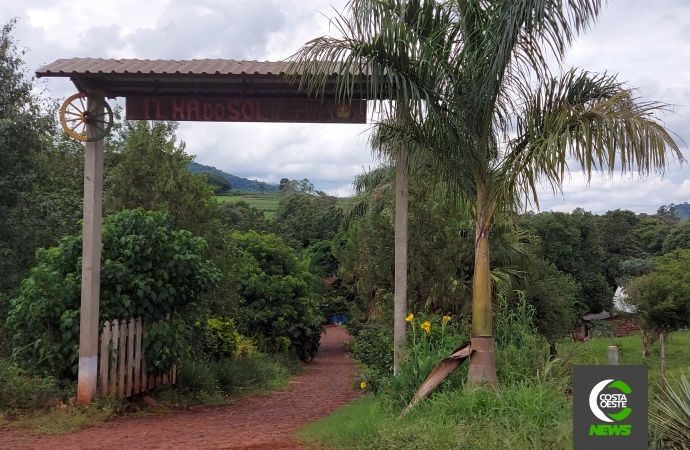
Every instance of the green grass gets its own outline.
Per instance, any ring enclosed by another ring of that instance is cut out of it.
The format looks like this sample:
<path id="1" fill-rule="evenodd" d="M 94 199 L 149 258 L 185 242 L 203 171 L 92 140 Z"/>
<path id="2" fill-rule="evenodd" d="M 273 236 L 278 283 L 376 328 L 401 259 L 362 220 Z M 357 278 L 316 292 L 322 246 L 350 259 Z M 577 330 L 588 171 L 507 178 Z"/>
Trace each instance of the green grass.
<path id="1" fill-rule="evenodd" d="M 390 402 L 381 396 L 367 396 L 341 409 L 332 415 L 309 425 L 295 436 L 304 442 L 321 445 L 327 448 L 358 449 L 438 449 L 455 448 L 471 450 L 492 449 L 554 449 L 563 450 L 572 448 L 572 402 L 567 399 L 560 384 L 519 383 L 511 386 L 503 386 L 498 393 L 488 389 L 462 390 L 437 395 L 422 403 L 403 419 L 399 417 L 401 407 Z"/>
<path id="2" fill-rule="evenodd" d="M 87 405 L 66 405 L 61 408 L 56 407 L 48 410 L 37 410 L 25 413 L 14 420 L 3 423 L 0 415 L 0 426 L 27 428 L 37 434 L 66 434 L 83 428 L 100 424 L 115 417 L 123 407 L 123 403 L 117 400 L 105 399 L 98 399 L 95 403 Z"/>
<path id="3" fill-rule="evenodd" d="M 275 216 L 280 198 L 280 194 L 275 192 L 267 192 L 263 194 L 259 192 L 245 191 L 232 190 L 229 194 L 216 196 L 217 200 L 222 203 L 229 202 L 235 203 L 240 201 L 244 201 L 253 207 L 263 212 L 266 219 L 272 220 Z"/>
<path id="4" fill-rule="evenodd" d="M 455 448 L 471 450 L 526 449 L 572 449 L 572 401 L 565 393 L 569 383 L 568 376 L 559 380 L 542 381 L 538 379 L 502 385 L 498 393 L 485 389 L 439 392 L 420 404 L 406 418 L 398 418 L 402 407 L 381 394 L 367 396 L 306 427 L 295 436 L 303 442 L 336 449 L 436 449 Z M 640 335 L 634 335 L 614 339 L 619 349 L 619 363 L 631 365 L 644 364 L 649 367 L 650 391 L 656 391 L 660 375 L 658 342 L 654 345 L 648 358 L 643 358 Z M 559 347 L 559 357 L 564 357 L 573 349 L 572 365 L 607 365 L 607 348 L 611 343 L 611 338 L 596 338 L 584 343 L 569 343 Z M 690 331 L 675 332 L 666 342 L 667 379 L 680 378 L 681 369 L 687 374 L 690 367 Z M 552 368 L 557 368 L 561 365 L 556 362 Z"/>
<path id="5" fill-rule="evenodd" d="M 650 349 L 650 357 L 642 358 L 642 351 L 641 338 L 638 333 L 630 336 L 615 338 L 615 344 L 619 350 L 619 364 L 624 365 L 648 365 L 650 387 L 654 388 L 660 380 L 660 361 L 659 352 L 660 346 L 657 341 Z M 690 331 L 680 331 L 667 335 L 665 348 L 666 356 L 666 379 L 679 378 L 681 369 L 687 373 L 690 366 Z M 572 361 L 573 365 L 608 365 L 607 352 L 607 347 L 611 345 L 611 338 L 593 338 L 583 343 L 568 343 L 559 349 L 559 356 L 565 356 L 567 352 L 574 350 Z"/>

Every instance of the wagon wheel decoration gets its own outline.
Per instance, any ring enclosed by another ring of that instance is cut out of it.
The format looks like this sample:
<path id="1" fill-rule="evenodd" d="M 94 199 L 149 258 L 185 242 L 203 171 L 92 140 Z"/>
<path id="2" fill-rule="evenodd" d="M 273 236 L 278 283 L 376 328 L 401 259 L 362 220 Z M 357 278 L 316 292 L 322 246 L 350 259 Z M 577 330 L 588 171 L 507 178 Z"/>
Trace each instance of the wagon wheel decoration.
<path id="1" fill-rule="evenodd" d="M 69 97 L 63 104 L 60 111 L 60 121 L 63 128 L 68 135 L 75 139 L 85 142 L 93 142 L 103 139 L 111 130 L 113 123 L 113 116 L 111 108 L 103 98 L 89 93 L 78 93 Z M 87 136 L 87 129 L 89 132 Z"/>

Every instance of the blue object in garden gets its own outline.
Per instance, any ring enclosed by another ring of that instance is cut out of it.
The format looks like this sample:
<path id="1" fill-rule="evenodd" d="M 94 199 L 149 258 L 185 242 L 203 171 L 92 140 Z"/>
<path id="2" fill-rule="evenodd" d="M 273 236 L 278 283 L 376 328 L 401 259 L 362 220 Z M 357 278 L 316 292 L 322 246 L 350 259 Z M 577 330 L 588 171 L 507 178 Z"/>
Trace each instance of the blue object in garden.
<path id="1" fill-rule="evenodd" d="M 347 321 L 347 317 L 344 315 L 335 315 L 330 318 L 330 323 L 334 325 L 339 325 L 343 324 Z"/>

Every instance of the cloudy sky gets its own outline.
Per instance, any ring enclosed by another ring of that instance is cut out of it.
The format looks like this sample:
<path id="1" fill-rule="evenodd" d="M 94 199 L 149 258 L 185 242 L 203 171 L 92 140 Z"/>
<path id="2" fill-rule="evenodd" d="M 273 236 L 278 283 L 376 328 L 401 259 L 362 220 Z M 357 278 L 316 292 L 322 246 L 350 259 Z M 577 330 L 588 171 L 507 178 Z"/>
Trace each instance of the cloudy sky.
<path id="1" fill-rule="evenodd" d="M 346 0 L 0 0 L 0 18 L 4 22 L 13 17 L 21 19 L 14 34 L 30 51 L 25 57 L 28 67 L 33 70 L 58 58 L 91 57 L 169 59 L 218 58 L 260 60 L 279 60 L 290 55 L 309 39 L 329 33 L 328 18 L 333 16 L 333 8 L 341 10 Z M 579 38 L 566 58 L 566 65 L 619 74 L 620 79 L 638 87 L 643 99 L 663 101 L 675 105 L 674 112 L 662 118 L 667 127 L 678 135 L 678 141 L 688 159 L 690 155 L 686 142 L 690 142 L 690 0 L 610 0 L 596 27 Z M 366 145 L 366 125 L 349 125 L 181 123 L 178 134 L 198 161 L 240 176 L 274 182 L 283 177 L 294 179 L 309 178 L 318 188 L 337 195 L 349 195 L 351 179 L 364 168 L 376 165 Z M 597 214 L 619 207 L 652 214 L 661 204 L 690 202 L 690 167 L 673 162 L 663 178 L 652 176 L 645 180 L 616 176 L 612 179 L 596 178 L 587 187 L 581 173 L 573 173 L 562 197 L 545 193 L 541 198 L 541 208 L 568 211 L 580 206 Z M 46 82 L 52 96 L 59 98 L 74 94 L 75 88 L 65 79 L 53 79 Z"/>

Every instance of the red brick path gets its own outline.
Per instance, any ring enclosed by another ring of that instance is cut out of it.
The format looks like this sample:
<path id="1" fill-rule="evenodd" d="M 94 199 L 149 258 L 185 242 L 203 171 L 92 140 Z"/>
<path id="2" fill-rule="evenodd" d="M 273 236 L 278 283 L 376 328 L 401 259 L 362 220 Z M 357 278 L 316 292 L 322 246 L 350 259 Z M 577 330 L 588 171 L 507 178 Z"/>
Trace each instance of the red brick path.
<path id="1" fill-rule="evenodd" d="M 320 350 L 313 362 L 306 364 L 304 373 L 293 378 L 288 389 L 265 396 L 249 396 L 241 398 L 233 405 L 218 407 L 206 407 L 195 410 L 147 418 L 119 418 L 103 425 L 60 436 L 39 435 L 35 436 L 0 428 L 0 449 L 34 449 L 39 450 L 86 449 L 139 449 L 143 450 L 156 449 L 297 449 L 302 447 L 289 436 L 308 423 L 320 419 L 353 400 L 358 394 L 353 388 L 353 379 L 356 369 L 351 359 L 345 357 L 345 350 L 341 344 L 349 337 L 344 329 L 328 326 L 326 334 L 322 336 Z"/>

